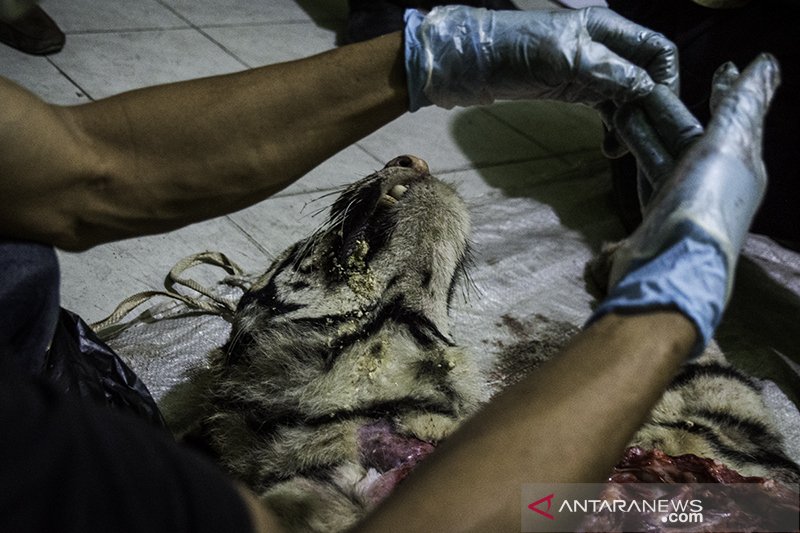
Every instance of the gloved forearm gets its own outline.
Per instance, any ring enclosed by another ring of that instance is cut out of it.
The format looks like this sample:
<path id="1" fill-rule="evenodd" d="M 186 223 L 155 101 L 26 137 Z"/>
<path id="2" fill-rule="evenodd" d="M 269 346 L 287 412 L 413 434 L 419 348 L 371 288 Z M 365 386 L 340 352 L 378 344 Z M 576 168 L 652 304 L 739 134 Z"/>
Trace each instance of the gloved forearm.
<path id="1" fill-rule="evenodd" d="M 460 6 L 437 7 L 427 15 L 413 9 L 406 12 L 405 47 L 411 111 L 432 104 L 447 108 L 490 103 L 497 99 L 552 99 L 593 105 L 610 100 L 620 103 L 648 94 L 656 81 L 677 89 L 678 79 L 677 54 L 675 46 L 661 35 L 637 25 L 606 9 L 595 8 L 573 11 L 491 11 Z"/>
<path id="2" fill-rule="evenodd" d="M 702 129 L 685 109 L 679 109 L 666 90 L 659 96 L 657 91 L 644 100 L 644 110 L 654 128 L 630 130 L 617 119 L 617 130 L 631 148 L 655 191 L 655 197 L 644 208 L 644 221 L 617 256 L 612 273 L 612 284 L 622 276 L 632 262 L 640 262 L 654 256 L 670 241 L 680 236 L 674 229 L 688 222 L 709 233 L 725 255 L 729 272 L 733 269 L 744 238 L 765 190 L 767 177 L 761 157 L 764 117 L 779 79 L 778 66 L 773 57 L 764 55 L 752 64 L 741 76 L 732 64 L 723 65 L 715 79 L 713 118 L 706 134 L 699 138 Z M 665 104 L 660 107 L 647 105 L 646 100 L 657 100 Z"/>
<path id="3" fill-rule="evenodd" d="M 707 343 L 718 324 L 730 295 L 735 267 L 743 241 L 766 187 L 766 174 L 761 156 L 763 121 L 779 79 L 777 62 L 771 56 L 762 55 L 740 75 L 732 65 L 724 66 L 715 80 L 714 114 L 706 132 L 697 141 L 698 130 L 682 111 L 670 114 L 669 107 L 676 105 L 674 99 L 661 106 L 646 105 L 628 116 L 633 127 L 617 119 L 618 131 L 637 157 L 655 192 L 649 205 L 645 206 L 643 224 L 615 251 L 609 284 L 613 288 L 591 320 L 610 312 L 626 312 L 663 307 L 678 308 L 694 322 L 700 335 L 699 348 Z M 645 114 L 651 128 L 643 127 Z M 662 98 L 654 92 L 650 98 Z"/>

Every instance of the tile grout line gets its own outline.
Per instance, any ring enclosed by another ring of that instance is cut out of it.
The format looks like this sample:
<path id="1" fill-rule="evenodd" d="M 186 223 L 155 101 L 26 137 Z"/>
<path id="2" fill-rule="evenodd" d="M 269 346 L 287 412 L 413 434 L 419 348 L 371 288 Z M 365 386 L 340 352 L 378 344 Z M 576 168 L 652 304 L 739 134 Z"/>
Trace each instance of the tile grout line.
<path id="1" fill-rule="evenodd" d="M 250 242 L 261 252 L 265 255 L 266 258 L 270 260 L 274 259 L 275 255 L 267 249 L 244 228 L 228 215 L 222 217 L 226 220 Z"/>
<path id="2" fill-rule="evenodd" d="M 137 33 L 163 31 L 186 30 L 194 29 L 189 26 L 182 25 L 180 26 L 153 27 L 139 27 L 103 29 L 74 30 L 65 32 L 65 36 L 99 35 L 123 33 Z"/>
<path id="3" fill-rule="evenodd" d="M 194 30 L 211 42 L 236 61 L 247 69 L 251 69 L 253 67 L 245 62 L 230 50 L 214 39 L 200 27 L 192 22 L 182 14 L 167 4 L 162 0 L 155 0 L 161 5 L 189 25 L 190 29 Z"/>
<path id="4" fill-rule="evenodd" d="M 105 34 L 148 32 L 182 30 L 224 29 L 237 28 L 250 28 L 267 27 L 285 25 L 301 25 L 311 23 L 307 20 L 268 21 L 245 23 L 229 23 L 207 24 L 198 25 L 193 23 L 175 11 L 170 11 L 175 15 L 179 17 L 184 21 L 184 25 L 140 27 L 127 27 L 104 29 L 97 29 L 75 30 L 65 32 L 66 36 Z"/>
<path id="5" fill-rule="evenodd" d="M 186 23 L 187 27 L 182 27 L 170 28 L 166 30 L 190 29 L 197 32 L 215 45 L 228 55 L 247 69 L 251 69 L 255 67 L 249 64 L 236 55 L 234 52 L 208 34 L 205 29 L 219 29 L 249 27 L 247 28 L 287 25 L 295 25 L 308 24 L 310 20 L 291 19 L 283 21 L 267 21 L 255 23 L 206 24 L 202 25 L 195 24 L 181 13 L 166 3 L 162 0 L 156 0 L 159 4 Z M 125 31 L 159 31 L 158 27 L 153 29 L 123 30 L 108 31 L 108 33 L 119 33 Z M 95 32 L 84 32 L 87 33 L 105 33 L 101 31 Z"/>
<path id="6" fill-rule="evenodd" d="M 479 108 L 479 111 L 489 116 L 496 121 L 526 139 L 537 147 L 541 149 L 551 157 L 558 158 L 563 164 L 569 164 L 569 160 L 565 156 L 575 155 L 572 153 L 555 153 L 548 147 L 539 142 L 538 140 L 533 137 L 529 136 L 526 132 L 493 113 L 488 109 Z"/>
<path id="7" fill-rule="evenodd" d="M 77 82 L 61 68 L 49 57 L 44 58 L 59 72 L 59 74 L 75 87 L 81 94 L 85 95 L 88 100 L 92 102 L 96 100 Z"/>
<path id="8" fill-rule="evenodd" d="M 365 147 L 359 142 L 356 142 L 355 145 L 360 150 L 374 160 L 375 160 L 376 163 L 380 165 L 384 165 L 386 161 L 382 161 L 379 157 L 372 153 Z"/>
<path id="9" fill-rule="evenodd" d="M 233 52 L 221 43 L 212 37 L 200 27 L 195 27 L 194 29 L 208 40 L 214 44 L 218 47 L 224 52 L 243 66 L 248 69 L 252 69 L 254 67 L 240 58 Z"/>

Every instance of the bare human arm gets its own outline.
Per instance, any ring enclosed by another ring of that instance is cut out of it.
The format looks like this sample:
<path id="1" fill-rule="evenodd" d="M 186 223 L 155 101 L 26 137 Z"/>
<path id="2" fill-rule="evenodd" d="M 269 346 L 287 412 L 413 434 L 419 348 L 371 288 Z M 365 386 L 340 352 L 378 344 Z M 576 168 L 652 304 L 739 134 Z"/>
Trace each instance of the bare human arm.
<path id="1" fill-rule="evenodd" d="M 76 107 L 51 106 L 13 83 L 0 79 L 0 159 L 3 163 L 0 196 L 6 200 L 0 218 L 3 236 L 53 244 L 64 249 L 79 250 L 116 239 L 165 231 L 247 207 L 282 189 L 332 155 L 407 111 L 408 103 L 400 32 L 367 42 L 341 48 L 302 60 L 278 64 L 233 74 L 140 89 Z"/>
<path id="2" fill-rule="evenodd" d="M 521 485 L 527 483 L 541 482 L 576 483 L 601 482 L 621 456 L 626 444 L 654 405 L 695 342 L 696 330 L 688 319 L 675 310 L 627 316 L 606 315 L 576 337 L 561 354 L 498 396 L 453 435 L 367 519 L 357 527 L 356 531 L 519 531 Z"/>
<path id="3" fill-rule="evenodd" d="M 81 106 L 65 107 L 50 106 L 11 82 L 0 80 L 0 156 L 3 171 L 0 190 L 7 207 L 0 215 L 0 232 L 6 237 L 53 244 L 65 249 L 78 250 L 112 240 L 164 231 L 247 207 L 280 190 L 338 151 L 390 121 L 434 95 L 420 96 L 422 90 L 445 96 L 439 105 L 451 106 L 448 95 L 458 95 L 459 106 L 487 102 L 486 94 L 525 99 L 546 97 L 597 104 L 610 99 L 619 102 L 650 92 L 654 80 L 675 84 L 677 72 L 674 46 L 661 36 L 629 22 L 607 10 L 590 9 L 558 14 L 526 12 L 503 18 L 502 31 L 482 50 L 493 57 L 489 62 L 453 52 L 462 38 L 481 40 L 488 11 L 468 8 L 431 12 L 429 20 L 418 13 L 404 38 L 399 32 L 304 59 L 233 74 L 140 89 Z M 477 80 L 471 91 L 449 83 L 451 78 Z M 444 67 L 424 61 L 429 57 L 446 62 L 448 75 L 429 77 Z M 476 77 L 475 64 L 485 64 L 489 70 Z M 421 52 L 418 46 L 434 43 L 432 49 Z M 453 68 L 467 70 L 464 76 L 454 75 Z"/>
<path id="4" fill-rule="evenodd" d="M 456 94 L 460 106 L 487 102 L 486 94 L 525 99 L 546 97 L 590 103 L 625 101 L 652 91 L 653 80 L 676 84 L 675 46 L 660 36 L 604 10 L 590 9 L 556 15 L 531 12 L 498 19 L 503 29 L 483 49 L 493 57 L 489 62 L 451 51 L 462 48 L 460 39 L 481 40 L 488 11 L 467 9 L 432 11 L 430 20 L 418 13 L 404 37 L 399 32 L 304 59 L 233 74 L 140 89 L 78 107 L 52 107 L 11 82 L 0 80 L 0 160 L 3 172 L 0 190 L 8 208 L 0 214 L 0 232 L 6 237 L 37 241 L 75 250 L 126 237 L 161 232 L 246 207 L 280 190 L 341 149 L 349 145 L 405 112 L 438 99 L 433 95 L 419 96 L 422 90 L 446 96 L 439 104 L 450 107 L 447 95 Z M 446 58 L 448 75 L 429 77 L 444 65 L 429 65 L 425 58 Z M 467 93 L 450 78 L 478 80 Z M 475 64 L 485 64 L 490 69 L 476 78 Z M 454 76 L 454 66 L 467 71 L 465 76 Z M 418 46 L 435 45 L 422 53 Z"/>

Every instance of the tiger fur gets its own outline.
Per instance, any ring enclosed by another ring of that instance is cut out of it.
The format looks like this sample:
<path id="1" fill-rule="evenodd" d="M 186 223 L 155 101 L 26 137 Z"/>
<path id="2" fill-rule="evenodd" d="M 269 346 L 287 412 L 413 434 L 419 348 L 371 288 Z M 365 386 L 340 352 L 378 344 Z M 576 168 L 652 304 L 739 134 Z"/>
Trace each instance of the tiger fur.
<path id="1" fill-rule="evenodd" d="M 291 531 L 338 531 L 348 528 L 373 507 L 454 428 L 489 399 L 490 390 L 474 359 L 449 336 L 449 303 L 468 266 L 470 225 L 467 207 L 452 187 L 431 176 L 424 161 L 403 155 L 387 163 L 383 169 L 346 188 L 332 206 L 329 222 L 314 234 L 283 252 L 240 301 L 230 340 L 194 382 L 202 392 L 197 423 L 185 430 L 187 440 L 202 441 L 226 469 L 260 495 Z M 662 449 L 671 454 L 698 453 L 719 458 L 743 473 L 798 480 L 798 468 L 781 451 L 779 434 L 772 426 L 754 383 L 719 360 L 710 361 L 706 368 L 687 366 L 633 443 Z"/>

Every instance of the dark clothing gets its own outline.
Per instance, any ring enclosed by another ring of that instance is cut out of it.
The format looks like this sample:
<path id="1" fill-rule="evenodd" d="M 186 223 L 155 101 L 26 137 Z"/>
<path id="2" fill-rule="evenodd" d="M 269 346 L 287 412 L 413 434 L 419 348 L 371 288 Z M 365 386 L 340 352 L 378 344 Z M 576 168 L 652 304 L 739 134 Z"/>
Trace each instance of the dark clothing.
<path id="1" fill-rule="evenodd" d="M 41 378 L 51 384 L 53 389 L 65 394 L 92 399 L 99 404 L 128 412 L 163 428 L 165 421 L 145 385 L 116 353 L 107 345 L 76 315 L 59 307 L 59 268 L 55 250 L 50 246 L 26 242 L 0 240 L 0 270 L 3 274 L 0 284 L 0 360 L 13 362 L 26 375 Z"/>
<path id="2" fill-rule="evenodd" d="M 609 0 L 608 5 L 626 18 L 664 34 L 678 46 L 680 57 L 681 97 L 691 111 L 705 124 L 710 119 L 709 100 L 712 76 L 715 70 L 726 61 L 733 61 L 741 70 L 761 52 L 771 52 L 780 62 L 782 83 L 777 92 L 766 120 L 764 140 L 764 155 L 769 181 L 764 201 L 753 222 L 752 231 L 790 242 L 795 246 L 800 244 L 800 167 L 795 156 L 796 143 L 800 138 L 800 99 L 796 96 L 800 90 L 800 34 L 796 30 L 800 8 L 796 3 L 777 0 L 754 0 L 744 7 L 735 9 L 708 9 L 687 0 Z"/>
<path id="3" fill-rule="evenodd" d="M 0 364 L 0 428 L 0 455 L 2 462 L 0 481 L 0 531 L 41 532 L 194 532 L 251 531 L 247 509 L 230 482 L 206 460 L 178 447 L 165 432 L 156 430 L 144 422 L 82 400 L 65 396 L 11 368 L 11 364 Z"/>
<path id="4" fill-rule="evenodd" d="M 473 7 L 481 7 L 494 10 L 513 10 L 517 9 L 511 0 L 462 0 L 455 2 L 428 0 L 348 0 L 348 19 L 344 34 L 340 39 L 340 44 L 348 44 L 363 41 L 396 31 L 402 30 L 404 26 L 404 13 L 406 9 L 432 10 L 435 6 L 454 4 L 467 5 Z"/>
<path id="5" fill-rule="evenodd" d="M 0 41 L 16 49 L 29 54 L 38 55 L 48 55 L 58 52 L 63 48 L 65 41 L 65 35 L 57 25 L 40 6 L 35 5 L 20 17 L 14 20 L 0 20 Z"/>
<path id="6" fill-rule="evenodd" d="M 27 532 L 94 532 L 121 531 L 152 532 L 251 531 L 248 511 L 233 486 L 213 464 L 176 444 L 166 432 L 137 417 L 110 408 L 116 402 L 99 403 L 97 396 L 84 394 L 84 383 L 55 387 L 46 370 L 58 366 L 46 352 L 59 316 L 58 264 L 53 248 L 36 244 L 0 241 L 0 392 L 0 531 Z M 102 363 L 97 374 L 81 373 L 81 380 L 105 379 Z M 125 374 L 125 386 L 133 379 Z M 73 355 L 80 358 L 83 354 L 78 349 Z"/>
<path id="7" fill-rule="evenodd" d="M 31 375 L 40 375 L 45 364 L 45 351 L 52 337 L 59 315 L 59 266 L 53 247 L 34 243 L 0 240 L 0 337 L 0 356 L 3 360 L 13 359 Z"/>

